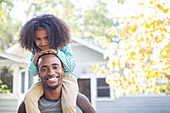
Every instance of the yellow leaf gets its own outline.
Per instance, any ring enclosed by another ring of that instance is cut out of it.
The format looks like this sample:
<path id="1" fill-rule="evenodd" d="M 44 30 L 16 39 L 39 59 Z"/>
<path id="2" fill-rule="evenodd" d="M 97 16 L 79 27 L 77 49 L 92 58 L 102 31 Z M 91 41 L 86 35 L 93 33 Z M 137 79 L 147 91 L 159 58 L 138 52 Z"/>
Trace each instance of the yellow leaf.
<path id="1" fill-rule="evenodd" d="M 163 10 L 163 6 L 159 4 L 155 5 L 161 10 Z"/>
<path id="2" fill-rule="evenodd" d="M 103 72 L 107 74 L 109 73 L 109 70 L 107 69 L 103 69 Z"/>
<path id="3" fill-rule="evenodd" d="M 157 88 L 155 91 L 156 94 L 159 94 L 160 92 L 159 88 L 158 90 Z"/>
<path id="4" fill-rule="evenodd" d="M 165 93 L 168 95 L 170 95 L 170 91 L 169 90 Z"/>
<path id="5" fill-rule="evenodd" d="M 91 67 L 92 70 L 94 70 L 94 63 Z"/>
<path id="6" fill-rule="evenodd" d="M 139 3 L 139 5 L 144 5 L 144 3 Z"/>
<path id="7" fill-rule="evenodd" d="M 93 71 L 93 72 L 97 72 L 97 71 L 99 68 L 99 64 L 96 64 L 96 66 L 92 65 L 91 68 Z"/>
<path id="8" fill-rule="evenodd" d="M 97 71 L 97 75 L 99 75 L 103 72 L 102 71 L 101 69 Z"/>
<path id="9" fill-rule="evenodd" d="M 116 62 L 114 61 L 113 60 L 112 65 L 116 65 Z"/>

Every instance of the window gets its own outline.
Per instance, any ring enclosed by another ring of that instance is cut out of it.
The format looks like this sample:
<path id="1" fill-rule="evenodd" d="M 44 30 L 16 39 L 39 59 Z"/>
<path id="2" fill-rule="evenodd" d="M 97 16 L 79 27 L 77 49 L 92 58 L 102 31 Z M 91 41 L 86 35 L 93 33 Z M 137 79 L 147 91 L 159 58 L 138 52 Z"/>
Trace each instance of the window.
<path id="1" fill-rule="evenodd" d="M 109 85 L 105 82 L 105 78 L 97 78 L 97 97 L 100 97 L 98 98 L 103 97 L 110 97 L 110 89 Z"/>
<path id="2" fill-rule="evenodd" d="M 22 72 L 21 75 L 21 93 L 25 93 L 25 72 Z"/>
<path id="3" fill-rule="evenodd" d="M 33 76 L 28 73 L 29 74 L 28 77 L 29 81 L 28 82 L 28 89 L 30 89 L 32 87 L 33 83 Z"/>

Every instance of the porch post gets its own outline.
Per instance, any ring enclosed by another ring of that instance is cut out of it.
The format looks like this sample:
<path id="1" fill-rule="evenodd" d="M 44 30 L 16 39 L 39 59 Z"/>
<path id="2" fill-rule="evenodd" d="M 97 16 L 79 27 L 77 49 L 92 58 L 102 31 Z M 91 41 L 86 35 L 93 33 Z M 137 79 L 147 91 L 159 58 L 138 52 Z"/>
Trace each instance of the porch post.
<path id="1" fill-rule="evenodd" d="M 19 95 L 20 87 L 18 86 L 20 86 L 19 82 L 20 83 L 19 77 L 20 79 L 19 67 L 17 63 L 14 64 L 13 75 L 13 92 L 11 92 L 17 96 Z"/>
<path id="2" fill-rule="evenodd" d="M 91 78 L 90 82 L 91 88 L 91 103 L 94 109 L 96 110 L 96 90 L 97 92 L 96 87 L 96 79 L 95 75 L 92 75 Z"/>

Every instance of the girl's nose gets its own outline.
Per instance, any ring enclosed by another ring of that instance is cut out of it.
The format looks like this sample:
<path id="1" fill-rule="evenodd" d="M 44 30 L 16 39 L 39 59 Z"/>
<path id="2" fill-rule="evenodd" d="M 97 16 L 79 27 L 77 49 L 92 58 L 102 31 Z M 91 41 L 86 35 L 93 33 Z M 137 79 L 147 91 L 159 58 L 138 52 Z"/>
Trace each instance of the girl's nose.
<path id="1" fill-rule="evenodd" d="M 44 41 L 43 39 L 41 42 L 42 45 L 45 45 L 46 43 L 45 39 Z"/>

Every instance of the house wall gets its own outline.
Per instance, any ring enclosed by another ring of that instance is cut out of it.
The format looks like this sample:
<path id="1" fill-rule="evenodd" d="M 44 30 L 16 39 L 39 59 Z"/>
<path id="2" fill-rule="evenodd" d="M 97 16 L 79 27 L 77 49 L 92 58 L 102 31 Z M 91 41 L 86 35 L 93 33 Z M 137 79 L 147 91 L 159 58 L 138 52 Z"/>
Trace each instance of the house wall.
<path id="1" fill-rule="evenodd" d="M 104 61 L 103 59 L 103 55 L 102 54 L 95 51 L 89 48 L 82 45 L 78 45 L 74 46 L 73 44 L 72 49 L 75 56 L 76 61 L 80 63 L 91 63 L 95 62 L 93 63 L 97 62 Z"/>
<path id="2" fill-rule="evenodd" d="M 18 99 L 19 98 L 15 97 L 15 95 L 9 94 L 0 94 L 0 113 L 16 113 L 17 112 L 18 104 Z"/>
<path id="3" fill-rule="evenodd" d="M 91 99 L 92 106 L 96 109 L 96 80 L 95 76 L 96 78 L 96 73 L 95 73 L 91 70 L 91 66 L 96 64 L 105 65 L 106 65 L 106 61 L 103 59 L 103 55 L 100 53 L 90 48 L 89 48 L 86 46 L 76 43 L 75 42 L 72 46 L 73 54 L 74 52 L 75 59 L 77 63 L 75 71 L 75 74 L 79 77 L 77 78 L 84 79 L 90 79 L 90 89 L 91 95 L 90 99 Z"/>
<path id="4" fill-rule="evenodd" d="M 136 96 L 126 97 L 122 97 L 113 101 L 96 101 L 96 107 L 97 113 L 170 113 L 170 96 L 162 96 L 158 95 L 156 96 Z"/>
<path id="5" fill-rule="evenodd" d="M 81 76 L 83 74 L 91 74 L 93 73 L 91 69 L 91 67 L 94 63 L 94 65 L 97 64 L 105 65 L 106 63 L 107 62 L 103 59 L 103 55 L 101 53 L 97 52 L 96 51 L 82 45 L 76 44 L 75 46 L 75 43 L 72 47 L 73 52 L 75 57 L 75 59 L 77 63 L 76 67 L 75 72 L 77 75 L 77 76 Z"/>

